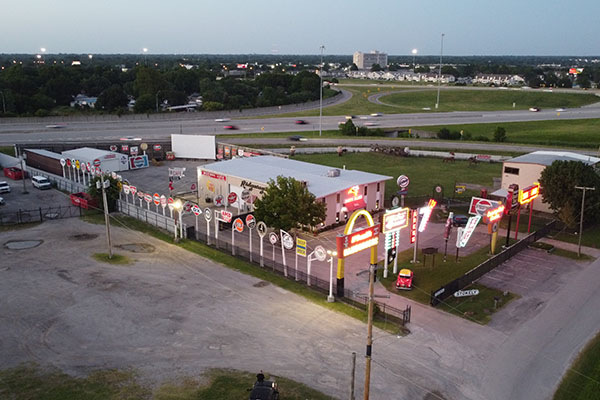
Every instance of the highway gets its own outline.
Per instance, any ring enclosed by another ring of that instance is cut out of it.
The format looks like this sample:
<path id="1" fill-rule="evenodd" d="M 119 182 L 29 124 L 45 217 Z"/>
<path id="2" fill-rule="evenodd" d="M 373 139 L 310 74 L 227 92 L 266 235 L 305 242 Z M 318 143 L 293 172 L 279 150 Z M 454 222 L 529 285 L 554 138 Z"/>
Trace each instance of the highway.
<path id="1" fill-rule="evenodd" d="M 248 133 L 303 132 L 315 132 L 319 130 L 319 117 L 311 117 L 301 118 L 307 123 L 303 125 L 295 124 L 296 118 L 288 117 L 235 119 L 217 123 L 214 119 L 205 119 L 199 112 L 198 119 L 182 118 L 175 114 L 172 119 L 120 119 L 97 121 L 72 121 L 58 127 L 48 127 L 48 123 L 41 119 L 30 122 L 0 119 L 0 145 L 8 145 L 16 143 L 57 142 L 84 140 L 116 140 L 127 137 L 140 137 L 145 140 L 168 138 L 170 134 L 182 133 L 187 134 L 215 135 Z M 360 126 L 370 122 L 371 127 L 392 128 L 424 127 L 435 125 L 447 125 L 485 123 L 497 123 L 554 120 L 587 119 L 600 118 L 600 107 L 594 105 L 575 109 L 568 109 L 562 112 L 550 109 L 533 112 L 522 110 L 479 112 L 452 112 L 440 113 L 430 112 L 407 114 L 389 114 L 378 117 L 364 116 L 356 116 L 354 123 Z M 345 122 L 345 116 L 328 116 L 322 118 L 322 130 L 337 129 L 340 122 Z M 232 125 L 240 129 L 234 130 L 224 129 L 225 125 Z"/>

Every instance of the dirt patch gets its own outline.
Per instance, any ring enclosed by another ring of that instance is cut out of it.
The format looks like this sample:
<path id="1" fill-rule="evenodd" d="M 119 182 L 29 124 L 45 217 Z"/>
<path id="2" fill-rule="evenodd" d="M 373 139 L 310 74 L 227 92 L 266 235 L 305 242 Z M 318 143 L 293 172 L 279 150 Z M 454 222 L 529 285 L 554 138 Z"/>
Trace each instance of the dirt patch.
<path id="1" fill-rule="evenodd" d="M 152 245 L 145 243 L 131 243 L 127 244 L 124 244 L 116 246 L 117 247 L 123 250 L 124 250 L 135 253 L 151 253 L 155 251 L 155 247 Z"/>
<path id="2" fill-rule="evenodd" d="M 79 234 L 71 235 L 69 238 L 73 240 L 81 241 L 92 240 L 97 238 L 98 236 L 98 234 L 94 234 L 83 233 Z"/>

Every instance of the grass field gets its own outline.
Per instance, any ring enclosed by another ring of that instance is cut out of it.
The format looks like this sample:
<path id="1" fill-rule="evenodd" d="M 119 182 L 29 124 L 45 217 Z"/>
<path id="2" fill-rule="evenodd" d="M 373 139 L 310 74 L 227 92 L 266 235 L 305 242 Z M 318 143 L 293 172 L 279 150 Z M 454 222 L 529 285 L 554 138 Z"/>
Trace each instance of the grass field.
<path id="1" fill-rule="evenodd" d="M 207 372 L 198 380 L 190 377 L 163 384 L 156 389 L 140 384 L 134 371 L 105 370 L 97 371 L 85 377 L 74 377 L 55 370 L 45 370 L 35 365 L 24 365 L 19 367 L 0 371 L 0 399 L 71 400 L 142 400 L 146 399 L 161 400 L 214 400 L 247 399 L 249 393 L 247 389 L 251 388 L 256 379 L 256 372 L 246 372 L 231 370 L 214 369 Z M 267 379 L 277 381 L 282 399 L 299 400 L 311 399 L 320 400 L 332 399 L 331 397 L 292 380 L 278 377 L 265 373 Z"/>
<path id="2" fill-rule="evenodd" d="M 438 132 L 442 128 L 447 128 L 453 131 L 463 131 L 469 133 L 474 137 L 483 136 L 492 139 L 494 130 L 499 126 L 505 128 L 508 142 L 515 143 L 568 147 L 597 148 L 600 144 L 600 119 L 568 120 L 561 120 L 559 116 L 555 120 L 528 122 L 515 122 L 501 123 L 452 125 L 421 127 L 412 127 L 416 129 Z"/>
<path id="3" fill-rule="evenodd" d="M 600 400 L 600 334 L 590 341 L 567 372 L 555 394 L 552 400 Z"/>
<path id="4" fill-rule="evenodd" d="M 441 159 L 416 157 L 400 157 L 378 153 L 348 153 L 341 157 L 336 154 L 324 154 L 296 155 L 293 159 L 340 168 L 353 169 L 390 176 L 393 178 L 386 182 L 386 197 L 390 198 L 398 189 L 396 182 L 398 176 L 404 174 L 410 178 L 410 184 L 408 190 L 408 197 L 431 195 L 434 186 L 441 185 L 446 195 L 451 195 L 456 181 L 491 186 L 493 177 L 500 176 L 502 165 L 498 163 L 482 163 L 471 165 L 465 161 L 457 161 L 451 164 L 443 163 Z"/>
<path id="5" fill-rule="evenodd" d="M 579 107 L 598 102 L 599 98 L 592 94 L 576 94 L 534 91 L 492 90 L 445 90 L 441 92 L 439 107 L 436 111 L 440 112 L 461 111 L 481 111 L 512 110 L 514 102 L 516 109 L 527 109 L 534 106 L 542 108 L 573 107 Z M 422 112 L 424 107 L 433 108 L 436 102 L 437 90 L 425 90 L 416 92 L 396 93 L 381 97 L 379 101 L 396 107 L 396 113 L 405 113 Z"/>

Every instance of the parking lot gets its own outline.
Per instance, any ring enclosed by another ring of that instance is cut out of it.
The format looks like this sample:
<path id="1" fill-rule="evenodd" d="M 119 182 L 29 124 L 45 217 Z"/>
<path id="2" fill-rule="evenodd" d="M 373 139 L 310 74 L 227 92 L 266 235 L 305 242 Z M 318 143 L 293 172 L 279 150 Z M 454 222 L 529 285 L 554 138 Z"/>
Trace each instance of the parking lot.
<path id="1" fill-rule="evenodd" d="M 57 190 L 52 189 L 48 190 L 41 190 L 33 187 L 30 179 L 25 179 L 25 194 L 23 187 L 23 180 L 16 181 L 0 175 L 0 181 L 5 181 L 11 186 L 11 193 L 2 193 L 0 196 L 4 198 L 5 204 L 0 209 L 0 213 L 5 214 L 10 214 L 18 212 L 20 210 L 36 210 L 40 208 L 67 206 L 71 204 L 68 195 Z"/>

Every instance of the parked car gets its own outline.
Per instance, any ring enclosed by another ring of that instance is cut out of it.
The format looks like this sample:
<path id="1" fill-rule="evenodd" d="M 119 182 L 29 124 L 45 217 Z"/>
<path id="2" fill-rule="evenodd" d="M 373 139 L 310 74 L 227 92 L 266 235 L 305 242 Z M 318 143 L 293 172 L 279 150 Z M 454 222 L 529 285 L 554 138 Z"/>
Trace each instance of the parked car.
<path id="1" fill-rule="evenodd" d="M 289 137 L 289 140 L 296 141 L 307 141 L 307 138 L 304 137 L 300 135 L 294 135 Z"/>
<path id="2" fill-rule="evenodd" d="M 52 185 L 50 181 L 46 178 L 42 176 L 34 176 L 31 178 L 32 184 L 35 188 L 41 189 L 39 190 L 51 189 Z"/>
<path id="3" fill-rule="evenodd" d="M 279 393 L 277 389 L 277 383 L 273 381 L 264 380 L 264 376 L 261 372 L 257 376 L 257 380 L 254 384 L 253 388 L 248 390 L 252 392 L 250 393 L 249 400 L 279 400 Z"/>
<path id="4" fill-rule="evenodd" d="M 295 120 L 295 124 L 302 125 L 307 124 L 307 122 L 303 120 L 299 119 L 300 120 Z"/>
<path id="5" fill-rule="evenodd" d="M 454 215 L 453 218 L 452 223 L 454 227 L 462 227 L 466 226 L 469 217 L 465 215 Z"/>
<path id="6" fill-rule="evenodd" d="M 237 126 L 233 125 L 228 125 L 224 126 L 224 129 L 231 130 L 238 130 L 239 128 Z"/>
<path id="7" fill-rule="evenodd" d="M 5 181 L 0 181 L 0 193 L 9 193 L 11 192 L 11 188 L 9 184 Z"/>
<path id="8" fill-rule="evenodd" d="M 536 107 L 530 107 L 529 110 L 531 112 L 539 112 L 540 110 L 540 108 Z"/>
<path id="9" fill-rule="evenodd" d="M 408 290 L 412 290 L 413 272 L 409 269 L 401 269 L 398 275 L 397 281 L 396 284 L 396 289 Z"/>
<path id="10" fill-rule="evenodd" d="M 4 205 L 5 203 L 4 199 L 1 197 L 0 198 L 0 205 Z"/>

